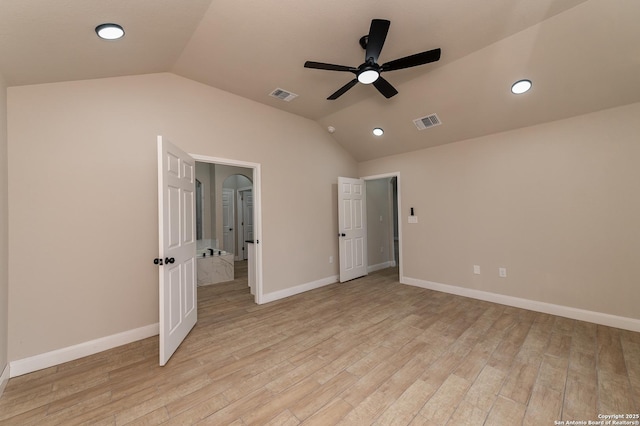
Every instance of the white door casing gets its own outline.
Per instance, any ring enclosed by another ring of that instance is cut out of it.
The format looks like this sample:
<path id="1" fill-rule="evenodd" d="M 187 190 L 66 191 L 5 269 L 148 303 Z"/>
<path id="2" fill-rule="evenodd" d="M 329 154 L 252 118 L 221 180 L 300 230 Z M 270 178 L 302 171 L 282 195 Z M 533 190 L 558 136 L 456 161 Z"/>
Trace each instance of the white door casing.
<path id="1" fill-rule="evenodd" d="M 159 251 L 161 262 L 159 277 L 160 348 L 160 365 L 164 366 L 196 323 L 197 319 L 196 264 L 195 256 L 196 248 L 195 223 L 195 160 L 176 146 L 158 136 L 158 178 L 159 216 Z"/>
<path id="2" fill-rule="evenodd" d="M 338 204 L 340 275 L 340 283 L 356 278 L 367 275 L 367 241 L 366 218 L 366 193 L 364 180 L 358 179 L 338 177 Z"/>

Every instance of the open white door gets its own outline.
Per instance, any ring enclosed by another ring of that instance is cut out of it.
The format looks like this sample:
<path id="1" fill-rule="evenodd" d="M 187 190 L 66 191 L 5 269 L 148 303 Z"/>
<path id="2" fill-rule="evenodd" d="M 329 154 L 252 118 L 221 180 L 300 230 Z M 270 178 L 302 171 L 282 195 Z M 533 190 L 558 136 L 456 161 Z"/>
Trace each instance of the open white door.
<path id="1" fill-rule="evenodd" d="M 356 278 L 367 275 L 367 264 L 366 199 L 365 182 L 361 179 L 338 177 L 338 206 L 339 230 L 340 283 Z"/>
<path id="2" fill-rule="evenodd" d="M 243 220 L 243 236 L 245 243 L 248 239 L 250 241 L 254 240 L 253 221 L 254 210 L 253 207 L 253 193 L 251 189 L 242 191 Z M 247 253 L 245 249 L 245 255 L 244 259 L 247 259 Z M 243 244 L 246 246 L 246 243 Z"/>
<path id="3" fill-rule="evenodd" d="M 158 260 L 161 268 L 159 276 L 160 346 L 160 366 L 165 365 L 169 359 L 196 323 L 197 317 L 196 266 L 195 253 L 196 249 L 195 226 L 195 160 L 177 147 L 158 136 L 158 177 L 159 211 L 159 248 L 160 256 Z"/>

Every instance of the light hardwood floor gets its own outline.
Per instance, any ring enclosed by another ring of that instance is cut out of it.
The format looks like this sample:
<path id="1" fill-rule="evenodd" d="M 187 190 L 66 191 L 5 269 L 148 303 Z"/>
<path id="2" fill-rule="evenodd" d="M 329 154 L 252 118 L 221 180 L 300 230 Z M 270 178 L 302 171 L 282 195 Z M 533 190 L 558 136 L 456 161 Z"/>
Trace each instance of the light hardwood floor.
<path id="1" fill-rule="evenodd" d="M 151 338 L 10 380 L 0 403 L 0 423 L 16 425 L 65 425 L 184 424 L 357 425 L 483 425 L 553 425 L 555 420 L 598 420 L 598 414 L 634 414 L 640 412 L 640 334 L 398 284 L 396 269 L 388 269 L 348 283 L 336 284 L 261 306 L 254 304 L 246 286 L 246 269 L 239 265 L 240 278 L 228 283 L 199 288 L 199 322 L 165 368 L 158 366 L 158 338 Z"/>

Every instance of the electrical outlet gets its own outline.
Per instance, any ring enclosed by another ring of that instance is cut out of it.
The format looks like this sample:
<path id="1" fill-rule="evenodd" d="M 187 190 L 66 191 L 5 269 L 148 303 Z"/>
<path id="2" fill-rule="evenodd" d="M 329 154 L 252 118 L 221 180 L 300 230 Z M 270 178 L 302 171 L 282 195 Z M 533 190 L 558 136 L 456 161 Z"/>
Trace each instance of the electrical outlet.
<path id="1" fill-rule="evenodd" d="M 380 253 L 384 253 L 384 248 L 382 245 L 380 248 Z"/>
<path id="2" fill-rule="evenodd" d="M 475 265 L 474 264 L 473 269 L 474 274 L 480 275 L 481 273 L 480 267 L 479 265 Z"/>
<path id="3" fill-rule="evenodd" d="M 329 263 L 332 264 L 334 260 L 333 256 L 329 256 Z"/>
<path id="4" fill-rule="evenodd" d="M 507 269 L 505 268 L 499 268 L 499 277 L 506 278 L 507 276 Z"/>
<path id="5" fill-rule="evenodd" d="M 408 223 L 418 223 L 418 217 L 416 216 L 409 216 L 408 219 Z"/>

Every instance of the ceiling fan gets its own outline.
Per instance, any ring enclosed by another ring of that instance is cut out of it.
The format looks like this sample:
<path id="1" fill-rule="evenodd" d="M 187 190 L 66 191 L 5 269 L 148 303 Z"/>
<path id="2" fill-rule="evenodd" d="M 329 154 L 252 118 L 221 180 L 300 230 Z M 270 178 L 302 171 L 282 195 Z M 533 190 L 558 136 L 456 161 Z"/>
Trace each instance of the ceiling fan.
<path id="1" fill-rule="evenodd" d="M 379 75 L 383 72 L 392 71 L 422 65 L 440 60 L 441 49 L 439 48 L 404 57 L 379 65 L 377 61 L 384 44 L 390 25 L 390 20 L 372 19 L 369 34 L 362 37 L 359 42 L 365 51 L 365 62 L 356 68 L 347 66 L 330 64 L 310 61 L 305 62 L 304 67 L 309 68 L 336 71 L 341 71 L 354 73 L 356 77 L 327 98 L 327 100 L 334 100 L 338 98 L 358 83 L 373 84 L 379 92 L 387 98 L 395 96 L 398 92 L 389 82 Z"/>

